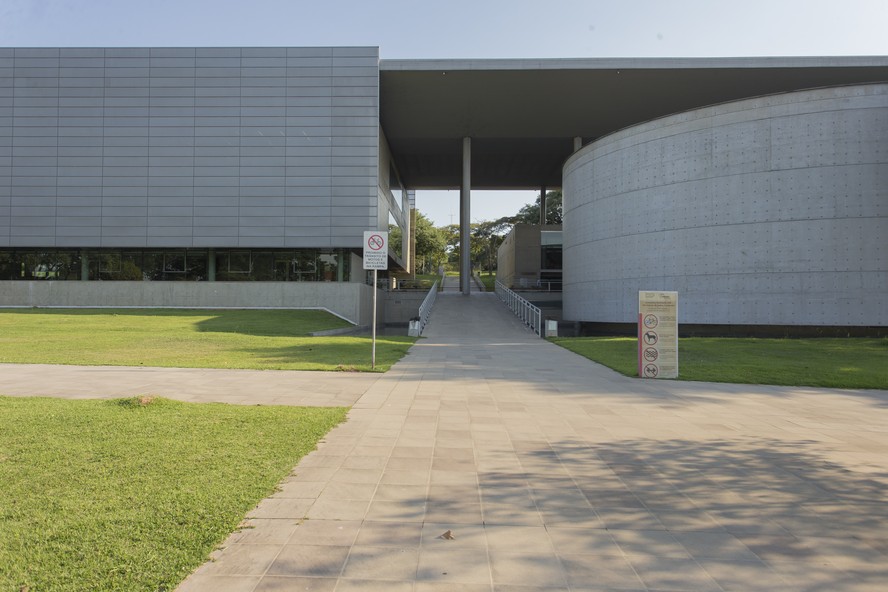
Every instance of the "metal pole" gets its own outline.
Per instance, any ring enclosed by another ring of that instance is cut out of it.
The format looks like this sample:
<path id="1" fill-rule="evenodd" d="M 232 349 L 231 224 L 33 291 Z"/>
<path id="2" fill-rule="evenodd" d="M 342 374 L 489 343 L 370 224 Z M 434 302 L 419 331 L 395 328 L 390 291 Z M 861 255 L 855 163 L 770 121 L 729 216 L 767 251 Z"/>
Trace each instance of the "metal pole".
<path id="1" fill-rule="evenodd" d="M 471 171 L 471 138 L 464 136 L 462 155 L 462 181 L 460 205 L 460 279 L 462 294 L 470 295 L 471 275 L 470 213 Z"/>
<path id="2" fill-rule="evenodd" d="M 376 355 L 376 340 L 377 318 L 377 275 L 378 271 L 374 268 L 373 275 L 372 320 L 372 342 L 371 365 L 371 369 L 375 369 Z"/>

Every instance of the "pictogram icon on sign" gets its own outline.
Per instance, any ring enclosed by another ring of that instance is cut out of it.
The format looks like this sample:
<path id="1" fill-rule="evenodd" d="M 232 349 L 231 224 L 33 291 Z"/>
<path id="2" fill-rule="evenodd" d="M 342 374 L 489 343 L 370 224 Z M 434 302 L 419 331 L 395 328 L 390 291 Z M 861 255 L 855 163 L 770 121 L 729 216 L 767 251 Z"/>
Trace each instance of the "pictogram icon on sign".
<path id="1" fill-rule="evenodd" d="M 385 240 L 379 235 L 375 234 L 370 236 L 367 242 L 369 248 L 375 251 L 379 251 L 381 249 L 385 246 Z"/>
<path id="2" fill-rule="evenodd" d="M 673 291 L 638 291 L 637 339 L 637 372 L 640 377 L 661 379 L 678 377 L 678 293 Z"/>
<path id="3" fill-rule="evenodd" d="M 388 265 L 388 233 L 384 231 L 377 231 L 365 231 L 363 238 L 364 245 L 363 252 L 363 268 L 366 270 L 386 270 Z"/>

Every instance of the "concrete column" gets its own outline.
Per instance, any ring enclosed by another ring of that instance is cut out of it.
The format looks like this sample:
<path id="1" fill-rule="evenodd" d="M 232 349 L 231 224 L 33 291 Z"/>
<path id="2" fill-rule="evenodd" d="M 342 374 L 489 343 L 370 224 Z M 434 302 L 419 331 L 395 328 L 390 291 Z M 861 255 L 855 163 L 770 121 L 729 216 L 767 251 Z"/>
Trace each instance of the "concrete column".
<path id="1" fill-rule="evenodd" d="M 546 224 L 546 196 L 547 190 L 545 185 L 543 185 L 540 190 L 541 194 L 540 199 L 540 211 L 539 224 L 542 225 Z"/>
<path id="2" fill-rule="evenodd" d="M 81 281 L 89 281 L 89 255 L 84 252 L 81 256 Z"/>
<path id="3" fill-rule="evenodd" d="M 207 280 L 212 282 L 216 280 L 216 264 L 215 253 L 214 249 L 208 249 L 207 270 Z"/>
<path id="4" fill-rule="evenodd" d="M 408 219 L 409 221 L 409 240 L 405 249 L 407 256 L 407 270 L 411 277 L 415 279 L 416 273 L 416 218 L 417 212 L 415 207 L 410 207 Z"/>
<path id="5" fill-rule="evenodd" d="M 470 295 L 471 277 L 471 267 L 470 218 L 471 158 L 471 140 L 468 136 L 463 141 L 462 184 L 460 196 L 460 276 L 461 290 L 464 295 Z"/>
<path id="6" fill-rule="evenodd" d="M 573 140 L 573 145 L 574 153 L 582 148 L 582 137 L 574 137 Z"/>

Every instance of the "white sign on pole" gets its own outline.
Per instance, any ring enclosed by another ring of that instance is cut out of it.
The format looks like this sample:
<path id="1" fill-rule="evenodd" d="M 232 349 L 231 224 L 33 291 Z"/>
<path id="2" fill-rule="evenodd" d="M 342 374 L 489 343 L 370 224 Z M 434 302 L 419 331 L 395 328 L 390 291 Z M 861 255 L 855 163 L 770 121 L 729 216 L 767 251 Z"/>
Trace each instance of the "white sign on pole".
<path id="1" fill-rule="evenodd" d="M 373 270 L 372 327 L 371 368 L 375 369 L 376 353 L 377 307 L 377 276 L 378 270 L 388 270 L 388 231 L 372 231 L 364 231 L 363 248 L 363 270 Z"/>
<path id="2" fill-rule="evenodd" d="M 386 270 L 388 267 L 388 231 L 364 231 L 363 254 L 363 270 Z"/>
<path id="3" fill-rule="evenodd" d="M 679 373 L 678 368 L 678 329 L 677 314 L 678 292 L 650 291 L 640 291 L 638 312 L 638 376 L 645 378 L 677 378 Z"/>

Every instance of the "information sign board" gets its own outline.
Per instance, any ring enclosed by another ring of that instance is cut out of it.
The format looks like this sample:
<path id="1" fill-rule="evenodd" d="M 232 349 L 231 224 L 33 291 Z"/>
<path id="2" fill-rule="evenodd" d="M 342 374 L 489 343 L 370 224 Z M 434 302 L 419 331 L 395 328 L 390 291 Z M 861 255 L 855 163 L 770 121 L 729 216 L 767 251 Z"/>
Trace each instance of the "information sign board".
<path id="1" fill-rule="evenodd" d="M 638 320 L 638 376 L 645 378 L 678 378 L 678 325 L 677 316 L 678 293 L 659 291 L 639 291 Z"/>
<path id="2" fill-rule="evenodd" d="M 364 231 L 363 254 L 363 270 L 386 270 L 388 267 L 388 231 Z"/>

